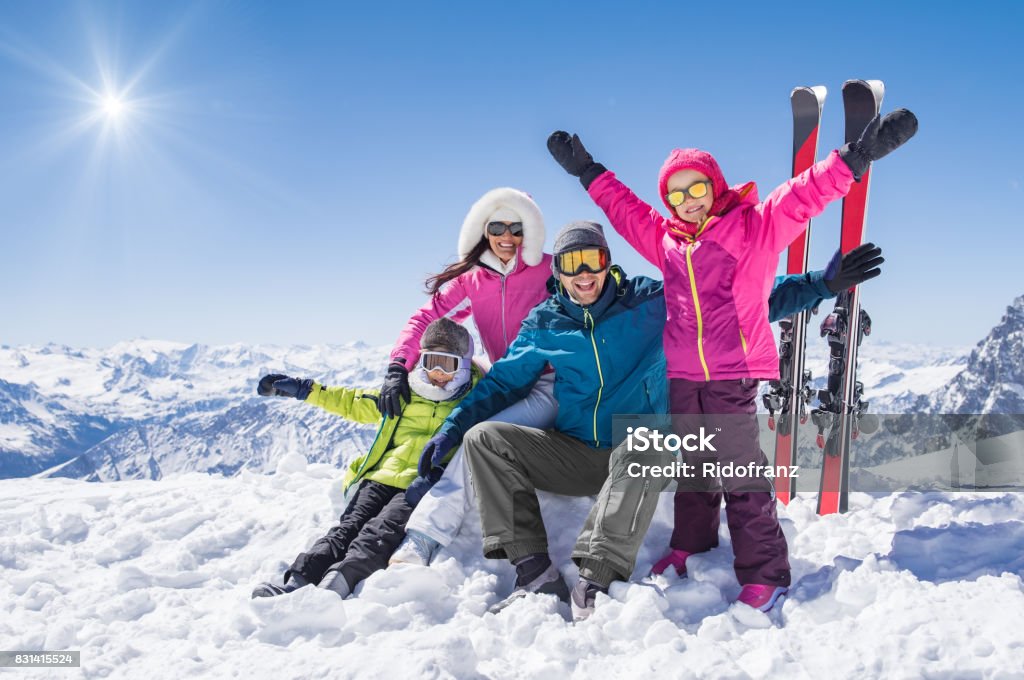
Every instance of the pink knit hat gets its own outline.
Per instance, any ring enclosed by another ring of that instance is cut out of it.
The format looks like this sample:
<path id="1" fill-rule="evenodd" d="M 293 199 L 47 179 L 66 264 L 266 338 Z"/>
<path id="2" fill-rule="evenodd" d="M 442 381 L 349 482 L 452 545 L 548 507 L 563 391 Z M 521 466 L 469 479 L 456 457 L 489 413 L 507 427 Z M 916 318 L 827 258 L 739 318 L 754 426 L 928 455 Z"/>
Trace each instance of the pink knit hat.
<path id="1" fill-rule="evenodd" d="M 659 194 L 672 217 L 678 219 L 675 209 L 669 204 L 666 196 L 668 179 L 676 172 L 686 169 L 693 169 L 707 176 L 712 182 L 714 201 L 710 211 L 710 215 L 720 215 L 732 208 L 739 202 L 740 196 L 735 190 L 730 189 L 718 164 L 711 154 L 703 150 L 692 148 L 672 150 L 659 172 Z"/>

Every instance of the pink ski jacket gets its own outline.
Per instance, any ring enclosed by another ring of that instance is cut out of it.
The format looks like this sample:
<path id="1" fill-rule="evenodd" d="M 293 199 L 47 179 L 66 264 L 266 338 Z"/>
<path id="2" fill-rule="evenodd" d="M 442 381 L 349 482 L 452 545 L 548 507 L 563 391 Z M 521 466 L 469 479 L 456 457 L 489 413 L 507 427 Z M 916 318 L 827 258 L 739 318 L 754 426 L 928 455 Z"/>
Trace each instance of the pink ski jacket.
<path id="1" fill-rule="evenodd" d="M 515 270 L 505 276 L 485 266 L 477 266 L 445 284 L 429 301 L 413 314 L 400 334 L 396 345 L 391 354 L 391 361 L 405 358 L 405 366 L 411 368 L 418 359 L 421 335 L 433 320 L 450 314 L 459 323 L 472 313 L 485 350 L 492 364 L 502 357 L 514 338 L 518 335 L 521 324 L 532 308 L 550 296 L 545 284 L 552 275 L 550 255 L 545 253 L 537 266 L 525 265 L 519 257 Z"/>
<path id="2" fill-rule="evenodd" d="M 675 172 L 686 167 L 697 167 L 713 181 L 715 200 L 710 217 L 700 226 L 674 217 L 666 218 L 640 199 L 609 171 L 593 180 L 587 192 L 606 214 L 614 228 L 646 259 L 659 268 L 664 275 L 667 315 L 664 338 L 668 377 L 702 381 L 748 378 L 771 379 L 779 378 L 778 355 L 769 323 L 768 302 L 780 254 L 830 202 L 845 196 L 854 182 L 853 175 L 836 151 L 798 176 L 781 185 L 760 202 L 754 182 L 728 189 L 715 160 L 703 151 L 675 149 L 660 172 L 659 191 L 665 201 L 667 179 Z M 703 154 L 705 165 L 692 162 Z"/>

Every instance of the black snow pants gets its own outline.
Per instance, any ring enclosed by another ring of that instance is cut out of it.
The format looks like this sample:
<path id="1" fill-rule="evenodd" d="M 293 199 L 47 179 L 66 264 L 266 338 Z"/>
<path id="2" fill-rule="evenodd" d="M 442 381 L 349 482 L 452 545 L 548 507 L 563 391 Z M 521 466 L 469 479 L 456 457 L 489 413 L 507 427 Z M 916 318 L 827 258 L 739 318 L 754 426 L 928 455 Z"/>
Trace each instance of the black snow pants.
<path id="1" fill-rule="evenodd" d="M 405 536 L 405 527 L 413 508 L 406 502 L 404 490 L 367 479 L 361 483 L 340 518 L 338 525 L 332 528 L 306 552 L 299 554 L 285 575 L 285 583 L 294 574 L 298 574 L 313 585 L 319 583 L 328 572 L 340 571 L 351 589 L 372 573 L 387 566 L 388 559 Z"/>

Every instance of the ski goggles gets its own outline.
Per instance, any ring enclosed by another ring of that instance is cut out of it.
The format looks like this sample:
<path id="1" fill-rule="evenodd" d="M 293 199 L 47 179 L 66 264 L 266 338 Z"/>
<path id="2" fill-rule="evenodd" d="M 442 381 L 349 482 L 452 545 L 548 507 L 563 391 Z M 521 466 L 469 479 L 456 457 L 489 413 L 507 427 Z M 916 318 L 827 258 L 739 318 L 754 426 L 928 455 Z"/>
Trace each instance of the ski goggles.
<path id="1" fill-rule="evenodd" d="M 494 236 L 500 236 L 504 234 L 506 230 L 510 232 L 513 237 L 518 237 L 523 235 L 524 228 L 522 222 L 491 222 L 486 225 L 487 234 Z"/>
<path id="2" fill-rule="evenodd" d="M 698 199 L 705 197 L 711 189 L 712 183 L 710 179 L 696 182 L 688 187 L 683 189 L 678 189 L 668 193 L 666 197 L 669 204 L 673 207 L 677 207 L 683 204 L 687 197 Z"/>
<path id="3" fill-rule="evenodd" d="M 598 273 L 607 269 L 610 263 L 608 251 L 602 248 L 585 248 L 565 252 L 555 256 L 555 263 L 557 271 L 561 274 L 567 276 L 575 276 L 584 271 L 588 271 L 592 273 Z"/>
<path id="4" fill-rule="evenodd" d="M 419 364 L 428 373 L 435 370 L 439 370 L 448 375 L 454 375 L 461 367 L 463 359 L 460 356 L 444 352 L 430 351 L 421 352 Z"/>

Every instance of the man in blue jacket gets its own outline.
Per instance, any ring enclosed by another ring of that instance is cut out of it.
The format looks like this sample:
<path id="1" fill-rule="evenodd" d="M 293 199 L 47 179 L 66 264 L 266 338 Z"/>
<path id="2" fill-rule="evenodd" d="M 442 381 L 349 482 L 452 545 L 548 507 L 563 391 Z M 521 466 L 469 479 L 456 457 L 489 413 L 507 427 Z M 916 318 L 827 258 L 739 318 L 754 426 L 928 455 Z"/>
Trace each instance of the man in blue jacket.
<path id="1" fill-rule="evenodd" d="M 625 447 L 612 448 L 612 417 L 617 414 L 664 414 L 668 405 L 662 337 L 666 316 L 663 283 L 643 276 L 629 278 L 612 263 L 602 227 L 594 222 L 573 222 L 562 229 L 555 241 L 551 296 L 532 310 L 507 352 L 454 411 L 424 449 L 422 460 L 439 460 L 461 442 L 474 482 L 481 516 L 484 556 L 493 559 L 508 558 L 518 570 L 515 592 L 491 609 L 496 612 L 527 593 L 548 593 L 570 600 L 576 621 L 590 615 L 597 591 L 606 592 L 611 580 L 630 578 L 638 551 L 657 505 L 658 493 L 670 480 L 656 480 L 656 484 L 630 483 L 625 470 Z M 572 496 L 599 495 L 571 555 L 580 569 L 580 580 L 571 595 L 548 555 L 547 537 L 536 493 L 537 489 Z M 836 257 L 825 272 L 787 277 L 778 282 L 770 302 L 770 317 L 776 320 L 808 308 L 835 294 L 831 285 L 846 284 L 846 262 Z M 556 372 L 555 398 L 560 408 L 552 431 L 484 420 L 526 396 L 549 365 Z M 877 275 L 877 269 L 859 271 L 859 282 Z"/>

